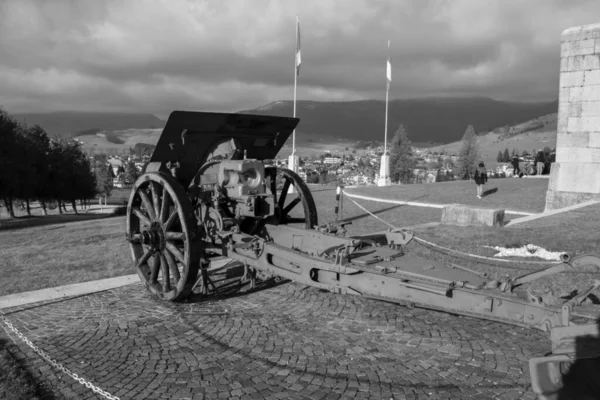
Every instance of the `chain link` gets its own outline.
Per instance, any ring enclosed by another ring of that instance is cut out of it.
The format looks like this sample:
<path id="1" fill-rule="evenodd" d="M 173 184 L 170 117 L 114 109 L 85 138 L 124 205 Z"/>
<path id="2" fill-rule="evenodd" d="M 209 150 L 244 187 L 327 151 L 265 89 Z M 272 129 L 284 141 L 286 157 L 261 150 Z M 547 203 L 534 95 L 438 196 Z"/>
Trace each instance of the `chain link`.
<path id="1" fill-rule="evenodd" d="M 37 354 L 45 360 L 55 368 L 61 371 L 89 389 L 109 400 L 120 400 L 120 398 L 112 395 L 109 393 L 99 388 L 83 378 L 74 373 L 60 363 L 51 358 L 49 355 L 39 348 L 20 332 L 12 323 L 0 309 L 0 318 L 8 327 L 12 331 Z"/>

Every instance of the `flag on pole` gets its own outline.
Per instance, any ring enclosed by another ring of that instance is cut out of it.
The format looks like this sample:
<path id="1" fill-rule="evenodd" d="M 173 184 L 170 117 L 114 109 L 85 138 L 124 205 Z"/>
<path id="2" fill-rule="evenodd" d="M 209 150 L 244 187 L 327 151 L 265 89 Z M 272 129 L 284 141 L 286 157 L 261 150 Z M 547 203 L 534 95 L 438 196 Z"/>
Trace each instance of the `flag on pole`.
<path id="1" fill-rule="evenodd" d="M 297 16 L 297 31 L 296 56 L 296 68 L 297 76 L 299 76 L 299 72 L 301 63 L 301 46 L 300 35 L 299 20 Z"/>
<path id="2" fill-rule="evenodd" d="M 389 91 L 390 86 L 392 79 L 392 73 L 390 55 L 390 41 L 388 41 L 388 56 L 386 72 L 387 90 Z"/>

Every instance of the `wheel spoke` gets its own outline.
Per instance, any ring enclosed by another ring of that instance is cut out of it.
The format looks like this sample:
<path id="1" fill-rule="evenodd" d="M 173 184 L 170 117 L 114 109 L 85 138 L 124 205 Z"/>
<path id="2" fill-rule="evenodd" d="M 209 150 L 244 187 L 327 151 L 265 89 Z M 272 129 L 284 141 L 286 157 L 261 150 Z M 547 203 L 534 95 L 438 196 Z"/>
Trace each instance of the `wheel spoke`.
<path id="1" fill-rule="evenodd" d="M 156 186 L 156 183 L 152 182 L 151 181 L 150 186 L 152 197 L 153 209 L 155 217 L 156 218 L 159 214 L 159 201 L 158 194 Z"/>
<path id="2" fill-rule="evenodd" d="M 283 217 L 289 214 L 289 213 L 296 205 L 302 201 L 301 197 L 298 194 L 298 197 L 297 197 L 286 206 L 282 211 L 282 217 Z"/>
<path id="3" fill-rule="evenodd" d="M 150 220 L 140 209 L 136 207 L 132 207 L 132 211 L 146 226 L 150 226 L 151 222 Z"/>
<path id="4" fill-rule="evenodd" d="M 291 182 L 286 176 L 285 181 L 285 182 L 283 186 L 279 200 L 279 207 L 282 208 L 284 206 L 287 195 L 287 193 L 291 183 Z"/>
<path id="5" fill-rule="evenodd" d="M 160 268 L 162 273 L 163 279 L 162 278 L 163 293 L 165 293 L 171 290 L 170 281 L 170 277 L 169 270 L 165 257 L 161 255 L 160 264 Z"/>
<path id="6" fill-rule="evenodd" d="M 145 263 L 146 263 L 149 258 L 154 254 L 154 250 L 150 250 L 144 254 L 138 261 L 136 267 L 139 268 Z"/>
<path id="7" fill-rule="evenodd" d="M 153 285 L 157 283 L 158 274 L 159 270 L 160 258 L 158 255 L 155 255 L 151 266 L 150 285 L 151 283 Z"/>
<path id="8" fill-rule="evenodd" d="M 173 241 L 177 240 L 182 241 L 180 240 L 185 240 L 185 234 L 181 232 L 166 232 L 165 235 L 166 240 Z"/>
<path id="9" fill-rule="evenodd" d="M 175 258 L 178 261 L 185 265 L 185 260 L 184 256 L 181 252 L 173 243 L 169 242 L 167 242 L 166 246 L 168 250 Z"/>
<path id="10" fill-rule="evenodd" d="M 153 205 L 147 195 L 144 191 L 140 189 L 138 192 L 148 215 L 149 215 L 150 219 L 153 220 L 156 218 L 154 211 Z"/>
<path id="11" fill-rule="evenodd" d="M 163 186 L 162 200 L 159 217 L 159 220 L 161 223 L 165 221 L 166 216 L 168 209 L 169 200 L 168 193 L 166 186 L 164 188 Z"/>
<path id="12" fill-rule="evenodd" d="M 276 178 L 276 169 L 275 171 L 274 169 L 269 171 L 270 181 L 270 185 L 271 191 L 274 197 L 274 201 L 277 202 L 277 190 L 276 185 L 277 187 Z"/>
<path id="13" fill-rule="evenodd" d="M 164 256 L 167 262 L 172 275 L 173 275 L 175 282 L 179 282 L 180 278 L 180 274 L 175 260 L 169 251 L 166 251 Z"/>
<path id="14" fill-rule="evenodd" d="M 164 228 L 165 231 L 168 231 L 178 215 L 177 205 L 165 223 Z"/>

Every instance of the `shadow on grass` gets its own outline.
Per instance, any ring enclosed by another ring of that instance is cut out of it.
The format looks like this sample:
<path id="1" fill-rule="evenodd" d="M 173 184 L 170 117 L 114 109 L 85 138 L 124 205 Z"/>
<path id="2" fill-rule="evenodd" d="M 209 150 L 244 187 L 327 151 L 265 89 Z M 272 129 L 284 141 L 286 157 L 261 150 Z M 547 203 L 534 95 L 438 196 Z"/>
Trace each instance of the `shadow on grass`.
<path id="1" fill-rule="evenodd" d="M 406 205 L 399 204 L 397 205 L 396 205 L 375 211 L 371 212 L 371 214 L 365 213 L 352 217 L 344 218 L 338 221 L 339 222 L 351 222 L 360 219 L 368 217 L 372 214 L 375 215 L 394 209 L 401 207 L 405 207 Z"/>
<path id="2" fill-rule="evenodd" d="M 57 398 L 39 383 L 25 364 L 23 359 L 18 359 L 13 356 L 13 353 L 17 347 L 8 340 L 0 337 L 0 393 L 5 392 L 11 395 L 10 399 L 21 400 L 35 400 L 42 399 L 53 400 Z M 4 355 L 2 350 L 5 350 Z"/>
<path id="3" fill-rule="evenodd" d="M 498 192 L 498 188 L 491 188 L 493 189 L 489 189 L 483 192 L 482 197 L 485 197 L 495 193 Z"/>
<path id="4" fill-rule="evenodd" d="M 26 216 L 0 220 L 0 231 L 9 230 L 14 230 L 42 226 L 90 220 L 104 219 L 119 216 L 112 214 L 104 214 L 82 213 L 80 214 L 67 214 L 59 215 L 37 216 Z M 57 230 L 60 227 L 56 227 Z"/>

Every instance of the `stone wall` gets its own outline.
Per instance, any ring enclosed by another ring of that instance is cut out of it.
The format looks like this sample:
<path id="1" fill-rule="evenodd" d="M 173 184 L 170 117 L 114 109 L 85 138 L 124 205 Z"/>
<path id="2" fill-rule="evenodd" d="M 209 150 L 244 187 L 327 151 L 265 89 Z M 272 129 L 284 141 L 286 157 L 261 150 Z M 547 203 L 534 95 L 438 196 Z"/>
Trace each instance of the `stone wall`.
<path id="1" fill-rule="evenodd" d="M 546 199 L 546 211 L 552 210 L 590 200 L 600 200 L 600 24 L 568 28 L 562 33 L 560 73 L 560 83 L 556 156 L 556 161 L 552 167 Z"/>

